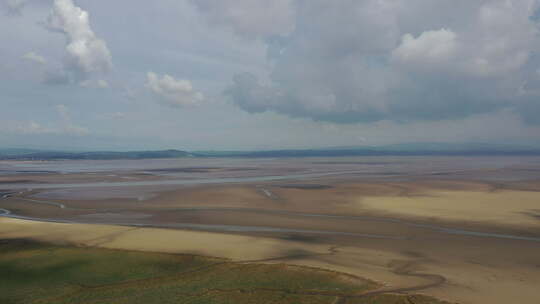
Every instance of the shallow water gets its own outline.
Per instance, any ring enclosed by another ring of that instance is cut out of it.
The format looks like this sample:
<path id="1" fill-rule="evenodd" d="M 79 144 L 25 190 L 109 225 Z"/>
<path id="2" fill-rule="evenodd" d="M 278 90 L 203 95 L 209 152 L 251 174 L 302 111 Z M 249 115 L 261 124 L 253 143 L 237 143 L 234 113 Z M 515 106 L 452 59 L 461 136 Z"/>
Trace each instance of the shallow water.
<path id="1" fill-rule="evenodd" d="M 23 162 L 13 161 L 0 162 L 0 175 L 27 174 L 36 174 L 45 176 L 51 172 L 70 174 L 86 174 L 90 177 L 119 177 L 122 181 L 107 182 L 65 183 L 12 183 L 4 182 L 2 187 L 12 189 L 93 188 L 113 187 L 187 185 L 225 183 L 260 182 L 284 180 L 300 181 L 323 177 L 352 177 L 356 179 L 404 179 L 413 176 L 459 177 L 466 174 L 468 178 L 496 181 L 513 181 L 540 178 L 540 157 L 484 157 L 410 156 L 371 157 L 300 158 L 256 159 L 214 158 L 204 159 L 195 158 L 144 160 L 86 160 Z M 159 176 L 161 180 L 143 180 L 145 176 Z M 219 170 L 200 171 L 187 169 L 216 168 Z M 139 174 L 136 181 L 130 174 Z M 505 172 L 498 172 L 503 168 Z"/>
<path id="2" fill-rule="evenodd" d="M 355 171 L 343 171 L 341 172 L 327 172 L 315 173 L 297 174 L 274 176 L 237 177 L 223 178 L 204 178 L 187 180 L 183 179 L 144 181 L 110 182 L 67 183 L 36 184 L 28 183 L 21 183 L 5 184 L 7 188 L 15 190 L 16 189 L 43 189 L 66 188 L 93 188 L 116 187 L 154 186 L 179 185 L 219 184 L 224 183 L 238 183 L 261 182 L 284 180 L 302 180 L 314 178 L 333 176 L 341 176 L 359 173 Z"/>

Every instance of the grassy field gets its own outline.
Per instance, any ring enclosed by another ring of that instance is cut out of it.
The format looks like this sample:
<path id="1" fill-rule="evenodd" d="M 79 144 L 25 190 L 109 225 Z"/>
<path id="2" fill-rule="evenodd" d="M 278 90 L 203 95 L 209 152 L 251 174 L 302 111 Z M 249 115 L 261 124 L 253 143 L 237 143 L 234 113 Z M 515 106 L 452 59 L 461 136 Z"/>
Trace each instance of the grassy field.
<path id="1" fill-rule="evenodd" d="M 149 253 L 53 245 L 18 239 L 0 241 L 0 303 L 6 304 L 25 303 L 100 303 L 129 304 L 176 303 L 375 303 L 393 304 L 404 303 L 428 304 L 442 303 L 423 296 L 377 295 L 361 298 L 347 298 L 347 296 L 359 294 L 378 287 L 372 282 L 344 274 L 312 268 L 281 264 L 241 263 L 221 259 L 188 255 Z"/>

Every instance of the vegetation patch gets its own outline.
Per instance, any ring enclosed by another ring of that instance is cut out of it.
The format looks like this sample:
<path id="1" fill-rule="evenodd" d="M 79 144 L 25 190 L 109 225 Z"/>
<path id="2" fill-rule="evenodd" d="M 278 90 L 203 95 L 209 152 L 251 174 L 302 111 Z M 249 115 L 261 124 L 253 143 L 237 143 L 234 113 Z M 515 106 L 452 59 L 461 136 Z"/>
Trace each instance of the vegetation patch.
<path id="1" fill-rule="evenodd" d="M 233 262 L 223 259 L 186 255 L 151 253 L 45 244 L 22 239 L 0 241 L 0 303 L 10 304 L 23 303 L 61 304 L 86 303 L 144 304 L 191 303 L 380 303 L 399 304 L 408 298 L 400 295 L 382 295 L 359 298 L 353 297 L 378 287 L 372 282 L 344 274 L 320 269 L 282 264 L 245 263 Z M 421 300 L 413 303 L 432 304 L 441 303 L 428 298 L 418 296 Z"/>

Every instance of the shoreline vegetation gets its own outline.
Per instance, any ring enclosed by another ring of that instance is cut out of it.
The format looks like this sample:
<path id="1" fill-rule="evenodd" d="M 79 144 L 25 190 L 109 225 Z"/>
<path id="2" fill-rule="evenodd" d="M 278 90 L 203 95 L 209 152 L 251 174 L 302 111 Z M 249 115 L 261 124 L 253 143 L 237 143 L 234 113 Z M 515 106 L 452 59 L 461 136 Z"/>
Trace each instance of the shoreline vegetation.
<path id="1" fill-rule="evenodd" d="M 446 303 L 427 296 L 414 294 L 405 295 L 383 289 L 372 281 L 344 273 L 318 268 L 280 263 L 270 263 L 272 259 L 252 261 L 239 261 L 189 254 L 174 254 L 145 252 L 54 244 L 19 238 L 15 239 L 0 239 L 0 302 L 9 304 L 28 303 L 175 303 L 179 300 L 189 303 L 313 303 L 364 303 L 397 304 L 406 303 L 429 304 L 442 304 Z"/>

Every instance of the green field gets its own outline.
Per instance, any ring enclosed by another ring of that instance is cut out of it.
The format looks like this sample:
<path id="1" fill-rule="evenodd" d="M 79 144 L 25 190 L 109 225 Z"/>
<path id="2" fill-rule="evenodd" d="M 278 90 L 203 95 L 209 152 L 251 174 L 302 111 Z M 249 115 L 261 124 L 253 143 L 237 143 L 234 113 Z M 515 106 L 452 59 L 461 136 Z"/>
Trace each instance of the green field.
<path id="1" fill-rule="evenodd" d="M 423 296 L 380 295 L 360 298 L 346 298 L 377 287 L 374 283 L 347 275 L 318 269 L 281 264 L 237 263 L 222 259 L 185 255 L 134 252 L 93 248 L 85 248 L 45 244 L 24 240 L 0 240 L 0 304 L 29 303 L 58 304 L 67 303 L 131 304 L 204 303 L 375 303 L 393 304 L 404 303 L 429 304 L 442 303 Z"/>

